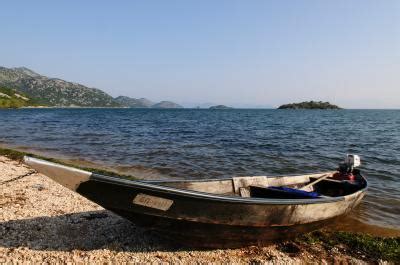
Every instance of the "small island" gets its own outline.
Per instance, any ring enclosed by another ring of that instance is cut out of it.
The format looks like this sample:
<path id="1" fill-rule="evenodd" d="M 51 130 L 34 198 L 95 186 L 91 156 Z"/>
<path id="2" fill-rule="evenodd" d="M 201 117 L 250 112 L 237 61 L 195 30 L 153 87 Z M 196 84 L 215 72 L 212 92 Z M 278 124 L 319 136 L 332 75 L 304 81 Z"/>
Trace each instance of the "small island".
<path id="1" fill-rule="evenodd" d="M 294 103 L 286 104 L 279 106 L 278 109 L 342 109 L 338 106 L 336 105 L 334 105 L 328 102 L 316 101 L 308 101 L 306 102 Z"/>
<path id="2" fill-rule="evenodd" d="M 212 106 L 208 108 L 210 109 L 232 109 L 234 108 L 223 105 L 215 105 L 217 106 Z"/>

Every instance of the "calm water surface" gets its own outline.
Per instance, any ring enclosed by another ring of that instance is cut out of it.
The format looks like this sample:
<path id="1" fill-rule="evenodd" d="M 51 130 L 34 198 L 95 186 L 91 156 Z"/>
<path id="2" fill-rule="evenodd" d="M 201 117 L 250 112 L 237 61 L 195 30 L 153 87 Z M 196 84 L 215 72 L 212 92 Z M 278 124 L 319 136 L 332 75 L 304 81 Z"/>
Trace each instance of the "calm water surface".
<path id="1" fill-rule="evenodd" d="M 331 111 L 305 110 L 196 110 L 117 109 L 20 109 L 16 110 L 0 110 L 0 144 L 24 147 L 61 158 L 86 161 L 107 166 L 121 172 L 130 173 L 142 178 L 207 178 L 243 175 L 286 174 L 305 173 L 335 169 L 347 152 L 361 155 L 363 162 L 362 168 L 370 183 L 368 194 L 361 206 L 351 215 L 351 219 L 360 221 L 364 224 L 371 224 L 400 230 L 400 110 L 335 110 Z"/>

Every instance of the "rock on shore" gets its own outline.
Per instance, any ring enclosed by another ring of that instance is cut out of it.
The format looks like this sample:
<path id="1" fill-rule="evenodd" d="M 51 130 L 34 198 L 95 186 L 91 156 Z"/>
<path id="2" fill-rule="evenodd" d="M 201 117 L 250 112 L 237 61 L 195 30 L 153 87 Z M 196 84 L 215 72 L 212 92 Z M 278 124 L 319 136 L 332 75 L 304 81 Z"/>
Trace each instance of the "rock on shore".
<path id="1" fill-rule="evenodd" d="M 41 174 L 35 173 L 22 178 L 10 181 L 16 177 L 31 173 L 33 169 L 0 155 L 0 263 L 7 262 L 58 263 L 62 262 L 85 263 L 157 262 L 185 263 L 202 262 L 247 263 L 252 262 L 293 264 L 315 262 L 343 262 L 358 263 L 362 261 L 340 253 L 336 248 L 328 251 L 320 249 L 317 245 L 309 249 L 297 248 L 296 244 L 290 243 L 274 244 L 266 247 L 248 247 L 239 249 L 213 250 L 207 250 L 187 249 L 162 240 L 156 235 L 145 231 L 140 228 L 61 186 Z"/>

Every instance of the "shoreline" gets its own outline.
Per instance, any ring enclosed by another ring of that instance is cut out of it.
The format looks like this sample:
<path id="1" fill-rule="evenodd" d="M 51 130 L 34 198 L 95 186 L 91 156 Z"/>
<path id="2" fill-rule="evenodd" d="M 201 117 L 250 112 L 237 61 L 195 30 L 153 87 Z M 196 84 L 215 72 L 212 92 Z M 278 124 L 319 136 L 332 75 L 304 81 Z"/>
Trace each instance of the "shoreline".
<path id="1" fill-rule="evenodd" d="M 381 262 L 385 260 L 396 262 L 400 257 L 399 249 L 400 238 L 382 238 L 346 232 L 319 231 L 288 241 L 276 243 L 266 246 L 259 246 L 234 249 L 217 249 L 213 250 L 195 249 L 188 249 L 183 246 L 176 246 L 169 241 L 162 240 L 155 234 L 147 232 L 122 218 L 106 210 L 75 193 L 66 189 L 43 175 L 35 173 L 13 181 L 10 180 L 31 172 L 30 168 L 18 161 L 18 154 L 10 151 L 8 156 L 0 155 L 0 180 L 2 187 L 0 194 L 0 261 L 14 261 L 59 262 L 167 262 L 182 263 L 195 262 L 234 262 L 301 263 L 308 263 L 323 260 L 328 263 L 341 262 L 351 263 L 368 262 Z"/>
<path id="2" fill-rule="evenodd" d="M 172 178 L 171 176 L 165 175 L 155 170 L 139 167 L 139 169 L 125 165 L 120 165 L 116 166 L 100 164 L 92 161 L 83 159 L 78 157 L 73 159 L 67 156 L 53 154 L 50 152 L 42 151 L 38 149 L 22 146 L 13 145 L 2 143 L 0 141 L 0 155 L 6 155 L 11 153 L 14 159 L 21 160 L 24 155 L 28 155 L 53 162 L 79 168 L 85 170 L 94 172 L 105 175 L 111 175 L 119 177 L 138 180 L 141 179 L 157 179 Z M 333 223 L 325 227 L 330 231 L 342 231 L 358 233 L 366 233 L 376 236 L 391 237 L 393 236 L 400 237 L 400 230 L 395 227 L 382 225 L 361 221 L 350 214 L 332 222 Z"/>

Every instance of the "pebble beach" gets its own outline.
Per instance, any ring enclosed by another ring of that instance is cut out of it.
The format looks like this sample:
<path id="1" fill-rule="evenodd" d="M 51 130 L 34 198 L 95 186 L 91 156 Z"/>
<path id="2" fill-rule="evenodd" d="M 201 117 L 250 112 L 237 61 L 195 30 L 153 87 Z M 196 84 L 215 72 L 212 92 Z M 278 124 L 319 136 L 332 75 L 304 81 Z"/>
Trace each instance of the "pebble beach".
<path id="1" fill-rule="evenodd" d="M 361 264 L 371 262 L 370 258 L 363 259 L 362 255 L 349 253 L 337 247 L 328 250 L 317 244 L 303 246 L 296 243 L 282 242 L 265 246 L 258 246 L 235 249 L 216 249 L 212 250 L 196 249 L 189 249 L 161 239 L 156 234 L 146 231 L 126 220 L 108 211 L 54 182 L 43 175 L 37 173 L 27 166 L 4 156 L 0 156 L 0 263 L 30 262 L 37 263 L 158 263 L 255 263 L 278 264 L 319 263 L 339 263 Z M 382 261 L 375 259 L 374 263 Z"/>

